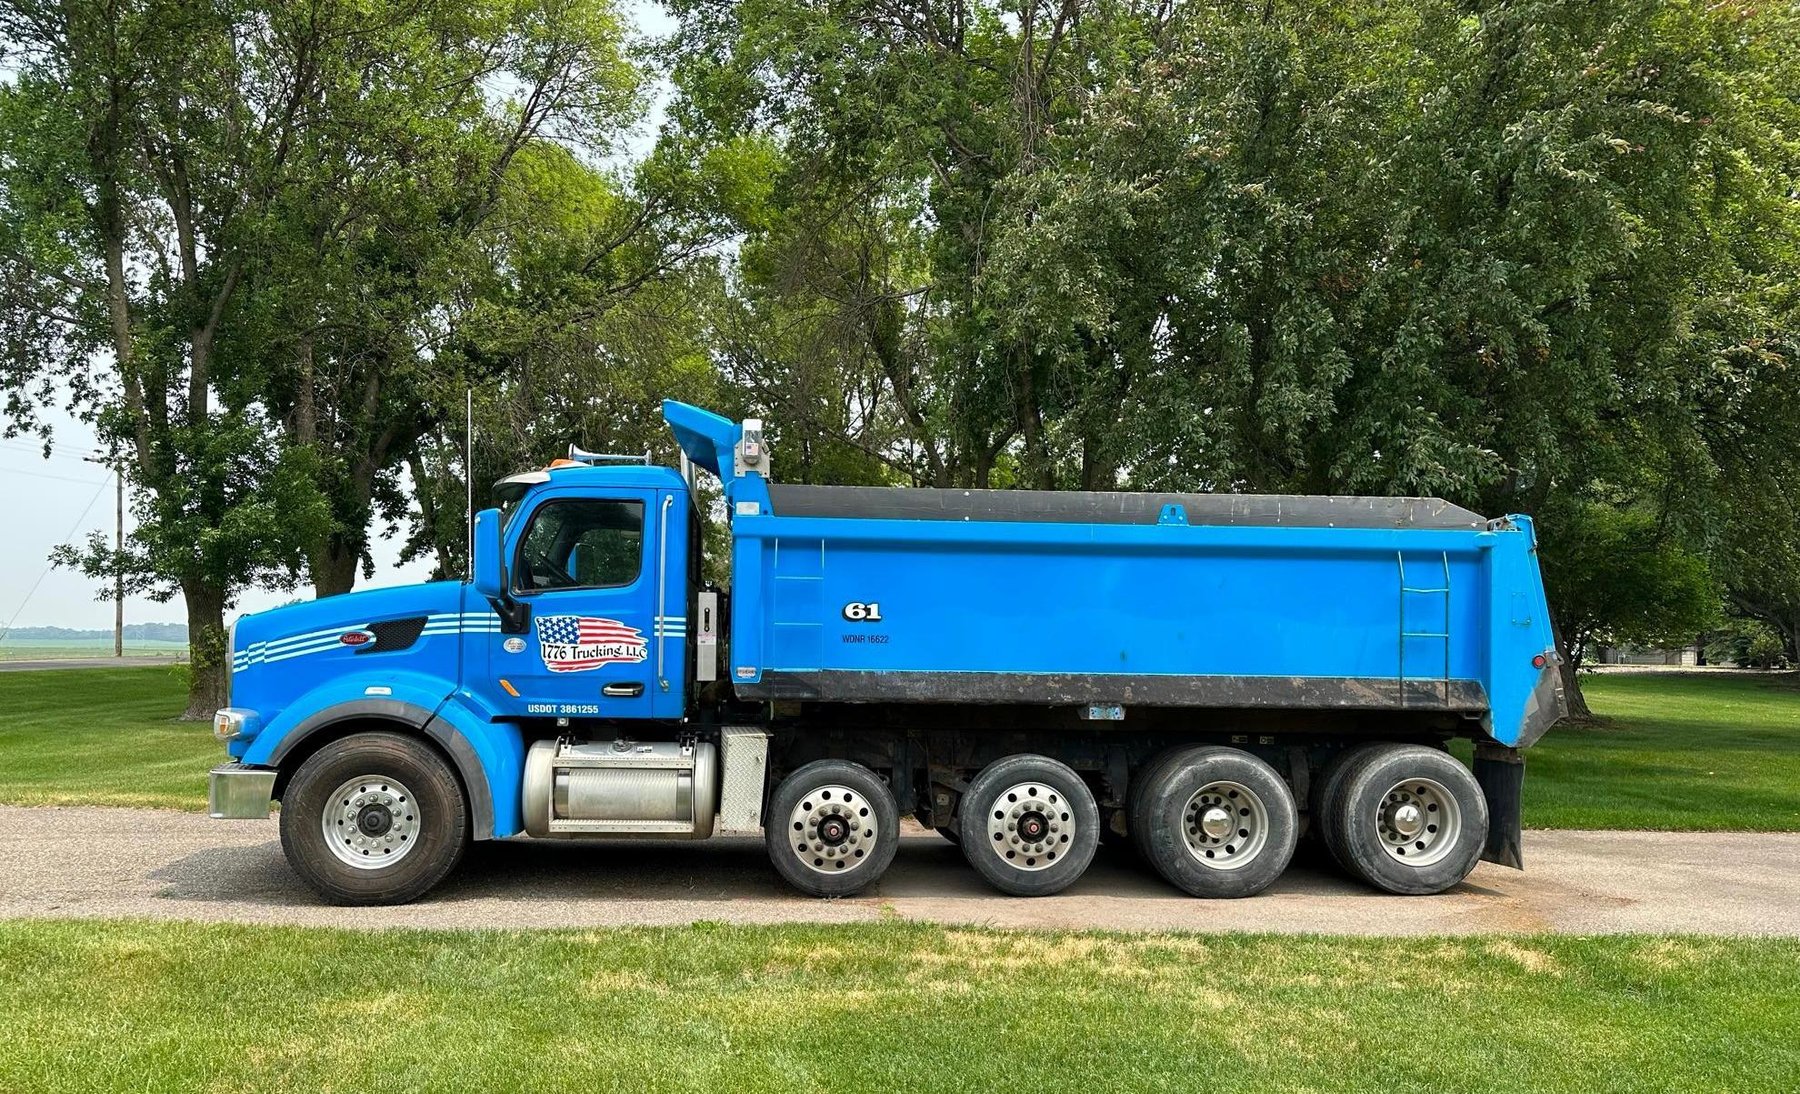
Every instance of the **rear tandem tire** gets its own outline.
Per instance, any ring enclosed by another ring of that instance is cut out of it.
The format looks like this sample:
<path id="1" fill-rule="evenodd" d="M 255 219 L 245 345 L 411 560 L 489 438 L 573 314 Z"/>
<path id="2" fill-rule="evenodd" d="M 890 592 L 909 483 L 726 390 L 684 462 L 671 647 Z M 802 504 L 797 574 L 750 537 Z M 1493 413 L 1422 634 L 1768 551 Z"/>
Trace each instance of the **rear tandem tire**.
<path id="1" fill-rule="evenodd" d="M 1164 769 L 1190 749 L 1175 746 L 1161 752 L 1132 772 L 1126 796 L 1125 820 L 1126 834 L 1125 844 L 1142 864 L 1151 864 L 1150 851 L 1144 839 L 1148 827 L 1143 811 L 1144 790 L 1157 781 Z"/>
<path id="2" fill-rule="evenodd" d="M 1045 756 L 1022 754 L 999 759 L 979 772 L 961 799 L 959 828 L 965 858 L 992 887 L 1013 896 L 1044 896 L 1060 892 L 1080 878 L 1093 859 L 1099 840 L 1099 811 L 1091 790 L 1074 770 Z"/>
<path id="3" fill-rule="evenodd" d="M 839 760 L 820 760 L 805 765 L 784 778 L 771 798 L 765 832 L 766 848 L 777 871 L 791 886 L 813 897 L 850 896 L 877 882 L 891 863 L 898 846 L 899 813 L 892 792 L 879 776 L 863 765 Z"/>
<path id="4" fill-rule="evenodd" d="M 1191 895 L 1206 898 L 1240 898 L 1258 894 L 1279 878 L 1288 866 L 1297 843 L 1299 818 L 1291 791 L 1278 773 L 1258 757 L 1237 749 L 1213 746 L 1188 749 L 1160 765 L 1139 799 L 1141 832 L 1147 860 L 1167 881 Z"/>
<path id="5" fill-rule="evenodd" d="M 456 867 L 469 841 L 469 815 L 464 793 L 455 773 L 435 749 L 418 738 L 391 732 L 364 732 L 329 743 L 302 764 L 283 793 L 279 824 L 282 847 L 292 869 L 328 902 L 343 905 L 392 905 L 414 901 L 442 881 Z"/>
<path id="6" fill-rule="evenodd" d="M 1344 748 L 1325 764 L 1319 776 L 1313 783 L 1310 807 L 1313 825 L 1319 843 L 1324 846 L 1341 870 L 1352 871 L 1352 866 L 1341 857 L 1337 844 L 1338 819 L 1341 814 L 1340 797 L 1345 774 L 1356 761 L 1373 750 L 1386 747 L 1386 742 L 1361 742 Z"/>
<path id="7" fill-rule="evenodd" d="M 1385 892 L 1404 895 L 1428 895 L 1442 892 L 1464 881 L 1480 859 L 1489 823 L 1485 797 L 1469 769 L 1445 751 L 1421 745 L 1386 744 L 1361 754 L 1345 768 L 1334 811 L 1332 853 L 1356 876 Z"/>

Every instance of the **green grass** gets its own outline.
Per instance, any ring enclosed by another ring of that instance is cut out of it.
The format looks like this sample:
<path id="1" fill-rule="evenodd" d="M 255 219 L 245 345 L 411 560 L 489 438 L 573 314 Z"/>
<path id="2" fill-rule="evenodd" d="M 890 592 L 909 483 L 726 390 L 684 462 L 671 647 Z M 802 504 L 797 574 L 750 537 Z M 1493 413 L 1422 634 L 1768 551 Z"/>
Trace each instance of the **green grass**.
<path id="1" fill-rule="evenodd" d="M 1800 689 L 1792 678 L 1751 675 L 1658 673 L 1589 676 L 1585 693 L 1603 721 L 1595 726 L 1559 726 L 1529 752 L 1524 819 L 1530 827 L 1696 830 L 1800 831 Z M 136 668 L 0 673 L 0 803 L 137 805 L 192 810 L 204 809 L 206 770 L 224 758 L 207 725 L 173 721 L 184 704 L 181 680 L 168 668 Z"/>
<path id="2" fill-rule="evenodd" d="M 12 1091 L 759 1090 L 1200 1090 L 1791 1091 L 1800 1062 L 1800 942 L 1637 937 L 1368 940 L 1300 937 L 1006 933 L 904 924 L 591 930 L 587 932 L 377 933 L 241 926 L 50 921 L 0 924 L 0 1089 Z"/>
<path id="3" fill-rule="evenodd" d="M 210 724 L 175 721 L 185 705 L 185 684 L 172 668 L 151 667 L 0 672 L 0 802 L 29 805 L 84 804 L 204 810 L 207 799 L 207 770 L 225 759 L 224 750 L 212 736 Z"/>
<path id="4" fill-rule="evenodd" d="M 1594 725 L 1560 725 L 1528 752 L 1524 813 L 1526 826 L 1544 828 L 1800 831 L 1800 690 L 1793 677 L 1710 673 L 1593 674 L 1584 678 L 1584 694 L 1601 721 Z"/>

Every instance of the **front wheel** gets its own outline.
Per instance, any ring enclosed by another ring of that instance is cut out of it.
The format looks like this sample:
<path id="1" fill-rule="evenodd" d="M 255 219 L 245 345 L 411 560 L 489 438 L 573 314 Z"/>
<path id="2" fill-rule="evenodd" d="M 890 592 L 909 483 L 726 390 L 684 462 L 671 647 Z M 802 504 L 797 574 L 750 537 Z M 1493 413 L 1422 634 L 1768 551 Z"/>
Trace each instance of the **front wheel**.
<path id="1" fill-rule="evenodd" d="M 1099 840 L 1099 813 L 1093 794 L 1076 772 L 1058 761 L 1035 755 L 1016 755 L 996 761 L 980 772 L 961 799 L 959 827 L 965 857 L 989 884 L 1010 896 L 1042 896 L 1057 893 L 1075 882 L 1092 862 Z"/>
<path id="2" fill-rule="evenodd" d="M 468 809 L 457 775 L 432 747 L 416 738 L 388 731 L 356 734 L 326 745 L 299 768 L 283 795 L 279 826 L 284 853 L 294 870 L 328 902 L 346 905 L 402 904 L 416 899 L 442 881 L 458 863 L 468 841 Z"/>
<path id="3" fill-rule="evenodd" d="M 820 760 L 806 765 L 786 777 L 777 787 L 769 805 L 766 844 L 773 865 L 787 882 L 808 895 L 826 897 L 853 895 L 877 881 L 891 863 L 898 846 L 898 809 L 890 789 L 873 771 L 859 764 L 837 760 Z"/>

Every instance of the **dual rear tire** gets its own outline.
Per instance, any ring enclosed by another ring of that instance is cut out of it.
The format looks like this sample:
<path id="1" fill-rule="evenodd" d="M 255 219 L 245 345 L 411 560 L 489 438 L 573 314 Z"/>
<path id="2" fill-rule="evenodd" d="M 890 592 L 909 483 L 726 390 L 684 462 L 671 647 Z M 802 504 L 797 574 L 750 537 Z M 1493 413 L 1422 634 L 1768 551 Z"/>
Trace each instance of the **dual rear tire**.
<path id="1" fill-rule="evenodd" d="M 1285 871 L 1294 853 L 1299 831 L 1298 811 L 1288 785 L 1267 763 L 1248 753 L 1227 747 L 1198 747 L 1173 751 L 1151 764 L 1132 796 L 1131 826 L 1140 855 L 1168 882 L 1192 896 L 1236 899 L 1262 892 Z"/>
<path id="2" fill-rule="evenodd" d="M 1427 746 L 1383 743 L 1350 748 L 1326 767 L 1315 798 L 1315 817 L 1321 840 L 1340 868 L 1384 892 L 1403 895 L 1426 895 L 1442 892 L 1465 879 L 1482 857 L 1489 823 L 1486 801 L 1478 783 L 1464 765 L 1444 751 Z"/>

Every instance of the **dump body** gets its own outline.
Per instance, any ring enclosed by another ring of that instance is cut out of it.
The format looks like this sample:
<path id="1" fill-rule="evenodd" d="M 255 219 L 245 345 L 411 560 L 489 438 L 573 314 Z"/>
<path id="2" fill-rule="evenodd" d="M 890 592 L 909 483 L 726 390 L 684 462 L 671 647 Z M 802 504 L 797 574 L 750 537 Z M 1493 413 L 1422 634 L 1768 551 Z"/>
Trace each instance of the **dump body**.
<path id="1" fill-rule="evenodd" d="M 1488 519 L 1438 499 L 930 490 L 769 485 L 758 476 L 734 477 L 730 681 L 742 698 L 822 701 L 1441 711 L 1480 722 L 1470 734 L 1517 747 L 1534 741 L 1560 712 L 1554 647 L 1529 518 Z"/>

